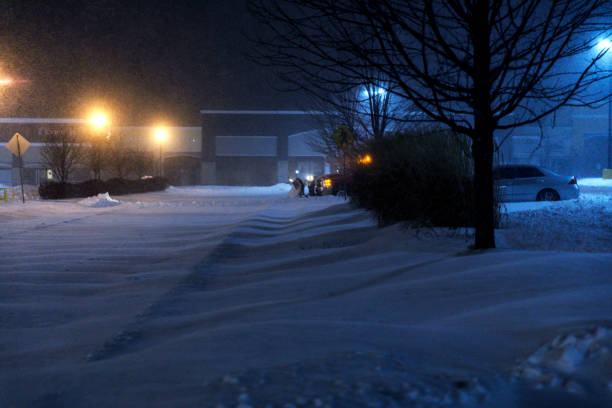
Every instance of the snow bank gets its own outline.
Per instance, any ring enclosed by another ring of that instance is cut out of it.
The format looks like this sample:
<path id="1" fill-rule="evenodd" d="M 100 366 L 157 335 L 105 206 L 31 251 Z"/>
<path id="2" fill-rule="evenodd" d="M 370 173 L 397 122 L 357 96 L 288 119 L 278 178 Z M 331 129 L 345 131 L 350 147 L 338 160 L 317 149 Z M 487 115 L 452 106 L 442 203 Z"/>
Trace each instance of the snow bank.
<path id="1" fill-rule="evenodd" d="M 579 199 L 555 202 L 541 202 L 507 203 L 502 207 L 502 217 L 504 241 L 512 248 L 517 249 L 529 249 L 575 251 L 580 252 L 612 252 L 612 194 L 598 194 L 582 193 Z"/>
<path id="2" fill-rule="evenodd" d="M 561 388 L 571 393 L 580 394 L 584 393 L 588 390 L 608 388 L 612 392 L 612 355 L 610 351 L 612 344 L 612 331 L 603 327 L 598 327 L 558 336 L 549 343 L 542 346 L 515 370 L 513 374 L 515 378 L 524 380 L 538 388 Z"/>
<path id="3" fill-rule="evenodd" d="M 601 187 L 608 187 L 612 189 L 612 179 L 592 178 L 584 178 L 578 180 L 578 186 Z"/>
<path id="4" fill-rule="evenodd" d="M 527 202 L 509 202 L 501 204 L 502 214 L 509 214 L 521 212 L 532 211 L 543 209 L 549 207 L 554 206 L 558 207 L 567 205 L 566 201 L 553 202 L 549 201 L 531 201 Z"/>
<path id="5" fill-rule="evenodd" d="M 271 195 L 280 195 L 287 194 L 291 189 L 291 185 L 284 183 L 280 183 L 272 186 L 192 186 L 178 187 L 170 186 L 166 191 L 167 193 L 203 196 L 248 196 Z"/>
<path id="6" fill-rule="evenodd" d="M 96 196 L 89 197 L 78 202 L 81 205 L 94 208 L 109 207 L 116 206 L 122 203 L 117 200 L 111 198 L 108 192 L 99 194 Z"/>

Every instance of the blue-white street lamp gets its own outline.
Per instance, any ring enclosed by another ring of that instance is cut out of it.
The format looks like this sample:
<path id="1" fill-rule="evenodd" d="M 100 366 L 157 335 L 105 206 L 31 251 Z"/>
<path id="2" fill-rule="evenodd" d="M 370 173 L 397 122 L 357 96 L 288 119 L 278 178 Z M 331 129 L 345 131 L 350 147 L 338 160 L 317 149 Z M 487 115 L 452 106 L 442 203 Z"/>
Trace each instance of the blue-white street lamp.
<path id="1" fill-rule="evenodd" d="M 366 98 L 383 97 L 386 95 L 386 91 L 384 88 L 380 87 L 372 86 L 370 86 L 363 89 L 362 94 L 363 98 Z"/>

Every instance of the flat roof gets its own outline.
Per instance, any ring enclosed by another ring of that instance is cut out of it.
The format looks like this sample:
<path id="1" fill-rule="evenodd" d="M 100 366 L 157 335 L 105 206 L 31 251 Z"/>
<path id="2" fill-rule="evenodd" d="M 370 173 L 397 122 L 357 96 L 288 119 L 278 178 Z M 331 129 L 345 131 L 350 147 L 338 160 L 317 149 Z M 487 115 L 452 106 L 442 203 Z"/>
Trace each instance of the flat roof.
<path id="1" fill-rule="evenodd" d="M 200 113 L 203 114 L 224 114 L 247 115 L 319 115 L 325 113 L 320 111 L 291 110 L 201 110 Z"/>
<path id="2" fill-rule="evenodd" d="M 80 124 L 84 123 L 88 123 L 88 120 L 84 119 L 64 118 L 0 118 L 0 123 L 78 123 Z"/>

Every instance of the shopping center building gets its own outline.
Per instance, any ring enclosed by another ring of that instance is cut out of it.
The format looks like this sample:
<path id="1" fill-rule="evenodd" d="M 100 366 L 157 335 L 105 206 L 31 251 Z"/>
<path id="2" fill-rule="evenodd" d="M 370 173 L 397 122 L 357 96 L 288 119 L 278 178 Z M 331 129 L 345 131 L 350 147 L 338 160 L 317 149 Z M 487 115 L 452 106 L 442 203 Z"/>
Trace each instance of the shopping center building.
<path id="1" fill-rule="evenodd" d="M 293 111 L 202 111 L 202 127 L 170 127 L 166 128 L 168 136 L 162 145 L 154 138 L 154 128 L 142 126 L 113 126 L 96 136 L 120 141 L 123 148 L 131 151 L 148 152 L 155 165 L 151 169 L 159 169 L 159 151 L 163 164 L 163 173 L 173 185 L 215 184 L 220 185 L 269 185 L 285 181 L 297 170 L 303 174 L 321 174 L 326 170 L 325 157 L 322 153 L 313 151 L 308 142 L 317 132 L 313 117 L 317 112 Z M 53 179 L 53 175 L 41 156 L 41 150 L 48 136 L 54 133 L 65 132 L 80 136 L 92 136 L 93 130 L 88 120 L 64 118 L 0 118 L 0 184 L 15 185 L 19 183 L 19 160 L 6 148 L 6 144 L 15 133 L 19 133 L 31 143 L 22 158 L 24 183 L 36 185 Z M 74 174 L 74 181 L 84 180 L 91 177 L 83 165 Z M 114 175 L 109 171 L 104 177 L 108 178 Z M 155 175 L 158 170 L 151 170 Z"/>
<path id="2" fill-rule="evenodd" d="M 297 172 L 304 177 L 309 174 L 316 175 L 330 172 L 324 154 L 313 149 L 311 141 L 317 137 L 317 112 L 293 110 L 201 110 L 201 126 L 167 128 L 168 138 L 161 147 L 163 173 L 173 185 L 269 185 L 286 181 Z M 585 108 L 566 108 L 539 123 L 496 134 L 496 139 L 501 143 L 500 160 L 506 163 L 529 163 L 541 165 L 559 173 L 580 176 L 601 176 L 601 170 L 606 167 L 608 155 L 608 129 L 609 119 L 607 107 L 596 110 Z M 58 132 L 67 132 L 82 136 L 90 135 L 93 130 L 88 120 L 68 118 L 0 118 L 0 185 L 16 185 L 19 181 L 19 161 L 5 146 L 15 133 L 20 133 L 32 144 L 22 158 L 24 183 L 36 185 L 53 179 L 53 175 L 44 162 L 40 154 L 48 135 Z M 121 140 L 125 149 L 147 152 L 155 165 L 151 166 L 153 175 L 159 171 L 159 144 L 153 136 L 154 128 L 143 126 L 111 126 L 109 138 Z M 83 180 L 93 176 L 83 167 L 75 172 L 74 181 Z M 102 176 L 112 177 L 110 173 Z"/>

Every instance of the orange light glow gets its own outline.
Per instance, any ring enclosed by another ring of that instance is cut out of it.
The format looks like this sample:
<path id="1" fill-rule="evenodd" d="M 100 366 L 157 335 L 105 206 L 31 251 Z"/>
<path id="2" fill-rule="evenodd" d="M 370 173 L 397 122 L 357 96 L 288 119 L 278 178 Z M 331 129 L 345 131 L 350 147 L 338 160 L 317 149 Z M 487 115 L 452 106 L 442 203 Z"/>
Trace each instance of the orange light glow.
<path id="1" fill-rule="evenodd" d="M 367 165 L 372 163 L 372 157 L 368 154 L 367 154 L 359 160 L 359 163 Z"/>
<path id="2" fill-rule="evenodd" d="M 98 129 L 102 129 L 107 126 L 108 126 L 109 122 L 109 121 L 106 114 L 99 112 L 95 112 L 91 117 L 90 122 L 94 127 Z"/>
<path id="3" fill-rule="evenodd" d="M 324 188 L 331 188 L 332 186 L 332 180 L 328 178 L 324 179 L 322 184 Z"/>
<path id="4" fill-rule="evenodd" d="M 155 139 L 160 143 L 164 143 L 168 136 L 168 132 L 166 128 L 161 126 L 155 128 L 154 133 Z"/>

